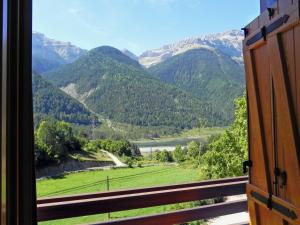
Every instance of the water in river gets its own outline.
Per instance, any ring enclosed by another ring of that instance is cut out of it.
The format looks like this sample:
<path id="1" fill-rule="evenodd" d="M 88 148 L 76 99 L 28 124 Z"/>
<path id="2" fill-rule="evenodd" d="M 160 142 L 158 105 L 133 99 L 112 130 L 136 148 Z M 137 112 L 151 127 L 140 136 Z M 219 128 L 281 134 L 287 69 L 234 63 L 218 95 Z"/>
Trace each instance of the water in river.
<path id="1" fill-rule="evenodd" d="M 158 150 L 161 151 L 165 150 L 170 151 L 174 151 L 176 147 L 177 146 L 159 146 L 151 147 L 147 146 L 149 147 L 141 147 L 139 148 L 142 154 L 143 153 L 150 153 L 151 151 L 153 152 Z"/>

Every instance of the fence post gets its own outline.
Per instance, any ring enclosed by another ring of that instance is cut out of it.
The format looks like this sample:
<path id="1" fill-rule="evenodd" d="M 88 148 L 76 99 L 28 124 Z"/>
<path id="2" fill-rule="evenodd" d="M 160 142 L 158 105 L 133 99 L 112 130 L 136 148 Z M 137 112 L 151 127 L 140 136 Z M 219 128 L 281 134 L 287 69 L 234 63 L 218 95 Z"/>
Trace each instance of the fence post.
<path id="1" fill-rule="evenodd" d="M 106 180 L 107 186 L 107 191 L 111 190 L 110 189 L 109 182 L 109 177 L 108 175 Z"/>

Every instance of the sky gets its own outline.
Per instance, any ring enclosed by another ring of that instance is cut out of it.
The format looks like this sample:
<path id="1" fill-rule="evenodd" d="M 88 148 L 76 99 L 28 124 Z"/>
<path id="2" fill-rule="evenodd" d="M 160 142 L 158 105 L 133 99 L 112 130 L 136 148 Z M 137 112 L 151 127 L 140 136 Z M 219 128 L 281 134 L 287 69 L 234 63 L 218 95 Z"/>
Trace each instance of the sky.
<path id="1" fill-rule="evenodd" d="M 127 49 L 138 55 L 147 50 L 152 49 L 190 37 L 195 37 L 203 35 L 222 32 L 234 29 L 239 29 L 246 25 L 259 15 L 259 0 L 33 0 L 33 30 L 45 34 L 46 36 L 57 40 L 70 42 L 75 45 L 88 50 L 103 45 L 109 45 L 121 49 Z"/>

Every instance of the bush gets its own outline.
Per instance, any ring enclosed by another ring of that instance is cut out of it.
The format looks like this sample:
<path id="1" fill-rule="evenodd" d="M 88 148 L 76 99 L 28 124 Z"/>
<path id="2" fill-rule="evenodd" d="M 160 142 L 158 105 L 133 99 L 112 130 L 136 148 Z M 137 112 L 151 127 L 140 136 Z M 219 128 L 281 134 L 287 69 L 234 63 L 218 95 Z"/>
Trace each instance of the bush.
<path id="1" fill-rule="evenodd" d="M 238 98 L 235 102 L 236 107 L 235 114 L 235 120 L 231 127 L 225 131 L 222 135 L 212 138 L 209 143 L 206 144 L 205 149 L 205 153 L 201 156 L 200 163 L 200 167 L 202 176 L 209 179 L 214 178 L 222 178 L 227 177 L 238 176 L 242 175 L 242 163 L 246 160 L 248 156 L 247 152 L 247 113 L 246 100 L 245 96 L 241 98 Z"/>
<path id="2" fill-rule="evenodd" d="M 188 159 L 193 160 L 195 160 L 199 159 L 200 153 L 200 143 L 195 141 L 193 141 L 189 143 L 187 149 L 188 147 L 188 150 L 187 155 Z"/>
<path id="3" fill-rule="evenodd" d="M 172 157 L 172 154 L 166 150 L 161 151 L 157 150 L 154 153 L 154 158 L 156 161 L 163 162 L 172 162 L 174 161 Z"/>
<path id="4" fill-rule="evenodd" d="M 173 158 L 175 162 L 180 163 L 184 162 L 186 159 L 186 153 L 185 149 L 183 149 L 181 145 L 177 145 L 174 151 L 173 152 Z"/>

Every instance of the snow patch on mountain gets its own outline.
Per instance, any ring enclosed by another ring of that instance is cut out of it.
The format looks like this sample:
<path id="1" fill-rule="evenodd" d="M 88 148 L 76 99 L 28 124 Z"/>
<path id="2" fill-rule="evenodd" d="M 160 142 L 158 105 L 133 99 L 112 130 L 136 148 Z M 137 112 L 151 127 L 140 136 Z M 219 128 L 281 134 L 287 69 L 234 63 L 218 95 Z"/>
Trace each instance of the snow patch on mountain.
<path id="1" fill-rule="evenodd" d="M 242 41 L 244 37 L 242 32 L 237 30 L 233 30 L 225 32 L 214 34 L 186 39 L 172 44 L 164 45 L 163 47 L 156 49 L 147 51 L 142 54 L 139 58 L 139 62 L 146 67 L 150 67 L 151 66 L 159 63 L 171 57 L 185 52 L 192 49 L 203 48 L 213 50 L 217 50 L 230 56 L 236 61 L 240 63 L 243 61 L 242 54 Z"/>

